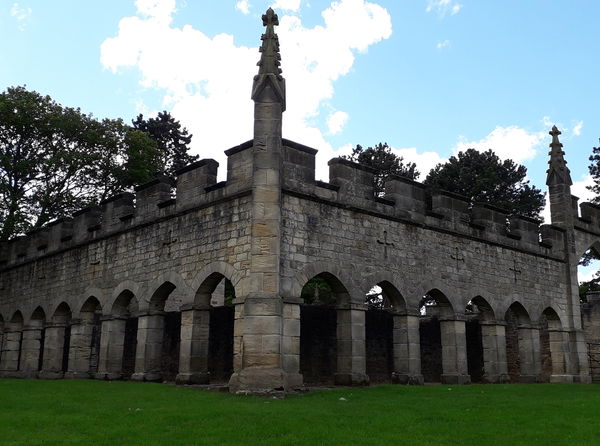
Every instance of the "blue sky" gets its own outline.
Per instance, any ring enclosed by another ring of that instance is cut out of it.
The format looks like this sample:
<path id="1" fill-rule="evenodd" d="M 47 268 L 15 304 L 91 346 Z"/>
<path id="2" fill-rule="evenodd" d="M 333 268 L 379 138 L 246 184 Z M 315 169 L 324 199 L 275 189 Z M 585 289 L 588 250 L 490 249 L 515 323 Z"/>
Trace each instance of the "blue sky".
<path id="1" fill-rule="evenodd" d="M 0 89 L 20 84 L 99 117 L 121 117 L 128 122 L 141 112 L 148 116 L 166 108 L 194 134 L 192 150 L 205 158 L 216 158 L 225 172 L 223 150 L 251 138 L 252 121 L 251 82 L 256 69 L 262 26 L 260 15 L 272 4 L 278 14 L 283 74 L 287 80 L 287 110 L 284 116 L 284 136 L 319 149 L 318 177 L 327 179 L 326 161 L 356 144 L 367 146 L 385 140 L 403 157 L 418 163 L 423 178 L 433 165 L 468 147 L 493 150 L 527 166 L 532 183 L 544 189 L 550 126 L 556 124 L 563 132 L 562 139 L 574 182 L 573 194 L 586 198 L 587 159 L 600 136 L 598 80 L 600 76 L 600 39 L 597 32 L 600 3 L 596 0 L 551 1 L 413 0 L 282 0 L 274 1 L 143 0 L 0 0 Z"/>

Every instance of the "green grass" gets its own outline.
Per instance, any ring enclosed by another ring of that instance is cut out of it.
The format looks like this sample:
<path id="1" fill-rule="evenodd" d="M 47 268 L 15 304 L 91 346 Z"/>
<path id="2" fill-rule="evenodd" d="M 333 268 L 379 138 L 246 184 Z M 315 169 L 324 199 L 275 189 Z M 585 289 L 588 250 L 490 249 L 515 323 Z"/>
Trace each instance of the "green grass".
<path id="1" fill-rule="evenodd" d="M 600 445 L 600 385 L 491 385 L 406 387 L 388 386 L 360 389 L 339 389 L 292 396 L 282 400 L 211 393 L 195 389 L 156 384 L 140 383 L 85 381 L 0 380 L 0 446 L 28 445 L 88 445 L 92 446 L 145 445 L 434 445 Z"/>

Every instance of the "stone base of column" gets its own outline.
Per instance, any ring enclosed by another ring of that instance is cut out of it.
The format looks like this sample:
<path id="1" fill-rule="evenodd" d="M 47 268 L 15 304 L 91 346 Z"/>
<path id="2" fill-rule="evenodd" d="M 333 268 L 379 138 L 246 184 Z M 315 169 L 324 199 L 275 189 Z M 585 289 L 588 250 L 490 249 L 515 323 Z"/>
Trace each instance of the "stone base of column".
<path id="1" fill-rule="evenodd" d="M 592 377 L 589 375 L 571 375 L 573 376 L 573 380 L 572 382 L 576 383 L 587 384 L 591 384 L 592 382 Z"/>
<path id="2" fill-rule="evenodd" d="M 542 377 L 539 375 L 520 375 L 518 378 L 518 382 L 521 383 L 539 383 L 543 382 Z"/>
<path id="3" fill-rule="evenodd" d="M 349 386 L 365 386 L 369 385 L 369 378 L 366 374 L 356 373 L 336 373 L 334 376 L 334 380 L 336 385 Z"/>
<path id="4" fill-rule="evenodd" d="M 38 378 L 41 379 L 49 379 L 47 380 L 62 379 L 64 376 L 64 372 L 60 371 L 61 372 L 55 371 L 45 371 L 43 370 L 38 373 Z"/>
<path id="5" fill-rule="evenodd" d="M 298 374 L 288 374 L 278 368 L 247 368 L 232 375 L 229 381 L 229 388 L 231 393 L 270 394 L 288 392 L 294 389 L 302 386 L 302 375 Z"/>
<path id="6" fill-rule="evenodd" d="M 466 384 L 470 384 L 471 380 L 470 375 L 450 374 L 442 374 L 441 377 L 441 383 L 444 384 L 461 385 Z"/>
<path id="7" fill-rule="evenodd" d="M 161 382 L 162 380 L 162 374 L 158 373 L 150 372 L 141 372 L 139 373 L 135 373 L 131 375 L 131 380 L 136 381 L 157 382 Z"/>
<path id="8" fill-rule="evenodd" d="M 422 375 L 411 375 L 393 372 L 392 375 L 392 384 L 413 385 L 424 385 L 424 379 Z"/>
<path id="9" fill-rule="evenodd" d="M 96 379 L 101 380 L 109 380 L 109 381 L 122 379 L 123 377 L 120 373 L 104 372 L 99 372 L 94 375 L 95 380 Z"/>
<path id="10" fill-rule="evenodd" d="M 210 381 L 210 374 L 207 372 L 203 372 L 199 373 L 179 373 L 176 377 L 176 384 L 180 385 L 193 384 L 208 384 Z"/>
<path id="11" fill-rule="evenodd" d="M 26 379 L 34 379 L 38 378 L 39 372 L 37 371 L 21 371 L 23 372 L 18 372 L 20 373 L 20 377 Z"/>
<path id="12" fill-rule="evenodd" d="M 65 379 L 88 379 L 92 377 L 90 373 L 88 372 L 67 372 L 63 375 Z"/>
<path id="13" fill-rule="evenodd" d="M 501 374 L 499 375 L 484 375 L 482 379 L 482 382 L 486 384 L 506 384 L 511 382 L 510 376 L 507 374 Z"/>

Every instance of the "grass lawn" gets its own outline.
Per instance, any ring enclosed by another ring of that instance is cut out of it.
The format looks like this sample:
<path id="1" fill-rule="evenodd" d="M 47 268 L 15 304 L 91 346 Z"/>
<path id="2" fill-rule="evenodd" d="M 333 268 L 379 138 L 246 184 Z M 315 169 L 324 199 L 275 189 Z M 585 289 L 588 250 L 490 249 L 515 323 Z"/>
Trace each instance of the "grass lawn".
<path id="1" fill-rule="evenodd" d="M 600 385 L 491 385 L 407 387 L 403 386 L 387 386 L 359 389 L 340 389 L 290 396 L 284 400 L 211 393 L 191 388 L 157 384 L 76 380 L 49 381 L 37 380 L 0 380 L 0 446 L 28 445 L 88 445 L 92 446 L 141 445 L 463 445 L 600 445 Z"/>

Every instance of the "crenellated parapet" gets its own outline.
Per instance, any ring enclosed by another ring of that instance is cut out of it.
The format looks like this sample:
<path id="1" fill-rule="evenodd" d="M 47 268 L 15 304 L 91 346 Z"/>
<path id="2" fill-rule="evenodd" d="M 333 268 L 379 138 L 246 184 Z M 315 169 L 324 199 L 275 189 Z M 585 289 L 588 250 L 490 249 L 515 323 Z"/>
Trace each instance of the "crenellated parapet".
<path id="1" fill-rule="evenodd" d="M 406 178 L 395 176 L 390 177 L 385 184 L 385 193 L 381 198 L 374 193 L 375 170 L 342 158 L 335 158 L 329 161 L 329 182 L 315 181 L 314 163 L 316 150 L 284 139 L 284 193 L 301 196 L 343 208 L 349 208 L 391 220 L 391 224 L 420 226 L 434 230 L 454 233 L 458 236 L 472 238 L 518 250 L 558 258 L 564 257 L 564 232 L 561 228 L 550 225 L 540 225 L 540 221 L 527 217 L 515 215 L 511 216 L 508 211 L 486 203 L 472 203 L 468 197 L 442 190 L 434 190 L 419 182 Z M 585 216 L 597 210 L 586 205 Z M 594 214 L 594 221 L 600 220 L 600 214 Z"/>
<path id="2" fill-rule="evenodd" d="M 135 188 L 135 193 L 124 192 L 108 198 L 99 203 L 77 211 L 72 216 L 58 219 L 25 235 L 0 244 L 0 269 L 10 267 L 31 261 L 46 255 L 58 252 L 102 238 L 183 213 L 250 191 L 253 171 L 252 149 L 253 141 L 251 140 L 225 151 L 228 157 L 227 180 L 217 183 L 218 163 L 212 159 L 204 159 L 191 164 L 179 170 L 175 179 L 160 175 L 149 182 Z"/>

